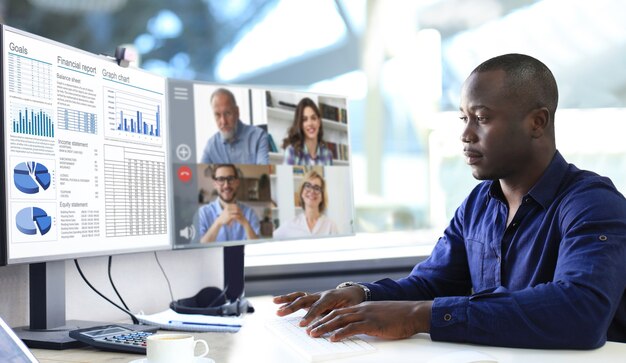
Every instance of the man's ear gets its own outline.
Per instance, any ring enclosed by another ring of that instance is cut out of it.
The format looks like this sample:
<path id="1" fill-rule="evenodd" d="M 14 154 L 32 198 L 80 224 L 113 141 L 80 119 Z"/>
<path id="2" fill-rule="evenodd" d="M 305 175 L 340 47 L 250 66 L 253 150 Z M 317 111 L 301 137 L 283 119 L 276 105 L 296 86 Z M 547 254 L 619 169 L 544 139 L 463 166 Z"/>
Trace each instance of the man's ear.
<path id="1" fill-rule="evenodd" d="M 531 124 L 531 134 L 533 138 L 541 138 L 550 127 L 552 122 L 549 110 L 545 107 L 541 107 L 533 110 L 530 112 L 529 116 Z"/>

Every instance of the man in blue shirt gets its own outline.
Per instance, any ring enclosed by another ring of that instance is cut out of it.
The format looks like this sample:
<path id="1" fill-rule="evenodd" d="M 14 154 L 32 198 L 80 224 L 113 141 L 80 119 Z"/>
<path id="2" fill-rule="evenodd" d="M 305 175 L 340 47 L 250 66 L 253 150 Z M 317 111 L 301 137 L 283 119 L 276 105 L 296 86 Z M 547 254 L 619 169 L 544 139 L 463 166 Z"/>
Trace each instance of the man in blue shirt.
<path id="1" fill-rule="evenodd" d="M 239 110 L 234 95 L 228 90 L 224 88 L 219 88 L 212 93 L 210 100 L 216 123 L 219 131 L 208 140 L 203 152 L 201 162 L 209 164 L 214 163 L 249 164 L 269 164 L 269 147 L 267 134 L 262 128 L 244 124 L 239 118 Z"/>
<path id="2" fill-rule="evenodd" d="M 218 198 L 214 201 L 200 208 L 198 214 L 200 242 L 202 243 L 230 241 L 236 241 L 257 239 L 260 231 L 260 222 L 254 211 L 249 207 L 237 201 L 236 198 L 240 182 L 236 167 L 231 164 L 218 164 L 213 167 L 212 174 L 215 188 L 218 194 Z"/>
<path id="3" fill-rule="evenodd" d="M 543 63 L 527 55 L 509 54 L 490 59 L 477 67 L 464 83 L 461 96 L 461 119 L 465 125 L 461 138 L 464 154 L 475 178 L 483 180 L 462 203 L 428 259 L 416 266 L 408 277 L 397 280 L 385 279 L 372 283 L 343 283 L 335 289 L 313 294 L 298 292 L 275 297 L 275 302 L 283 304 L 276 314 L 283 316 L 302 308 L 310 308 L 300 323 L 315 337 L 329 332 L 333 341 L 361 333 L 387 338 L 402 338 L 426 331 L 434 340 L 514 347 L 588 349 L 599 347 L 607 340 L 626 342 L 626 201 L 609 179 L 588 171 L 582 171 L 565 161 L 555 147 L 554 118 L 558 100 L 557 85 L 552 73 Z"/>

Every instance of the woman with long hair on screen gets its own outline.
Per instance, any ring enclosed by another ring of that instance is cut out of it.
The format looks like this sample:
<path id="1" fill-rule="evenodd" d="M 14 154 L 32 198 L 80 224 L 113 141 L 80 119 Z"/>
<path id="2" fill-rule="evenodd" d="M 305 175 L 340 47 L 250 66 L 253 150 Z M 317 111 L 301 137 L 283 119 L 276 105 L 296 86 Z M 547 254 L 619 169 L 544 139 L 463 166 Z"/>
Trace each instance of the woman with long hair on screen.
<path id="1" fill-rule="evenodd" d="M 274 233 L 274 238 L 281 239 L 299 237 L 334 235 L 338 234 L 338 230 L 336 224 L 329 218 L 324 213 L 328 204 L 328 199 L 326 189 L 326 183 L 323 177 L 316 170 L 311 170 L 304 175 L 303 180 L 300 185 L 298 193 L 303 213 L 299 213 L 294 219 L 281 225 Z"/>
<path id="2" fill-rule="evenodd" d="M 321 113 L 315 102 L 306 96 L 297 105 L 294 115 L 293 125 L 289 128 L 287 137 L 283 141 L 282 149 L 285 149 L 285 155 L 284 164 L 293 165 L 332 165 L 333 155 L 331 151 L 323 140 L 323 129 Z"/>

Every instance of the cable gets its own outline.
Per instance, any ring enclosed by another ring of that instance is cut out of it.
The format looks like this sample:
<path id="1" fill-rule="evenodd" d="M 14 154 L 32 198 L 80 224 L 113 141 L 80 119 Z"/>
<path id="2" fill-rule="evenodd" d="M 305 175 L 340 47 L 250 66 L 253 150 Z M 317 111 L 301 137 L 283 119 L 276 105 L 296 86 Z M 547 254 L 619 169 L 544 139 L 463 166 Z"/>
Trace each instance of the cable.
<path id="1" fill-rule="evenodd" d="M 121 296 L 116 287 L 112 278 L 111 270 L 112 266 L 112 256 L 108 256 L 108 275 L 110 283 L 114 291 L 118 297 L 124 307 L 127 311 L 131 311 L 130 310 L 124 300 Z M 139 324 L 139 322 L 136 317 L 132 316 L 131 319 L 132 317 L 133 324 Z"/>
<path id="2" fill-rule="evenodd" d="M 225 296 L 226 293 L 228 289 L 228 285 L 226 285 L 224 289 L 218 295 L 210 304 L 208 304 L 209 307 L 213 307 L 216 302 L 222 297 Z"/>
<path id="3" fill-rule="evenodd" d="M 88 286 L 95 292 L 100 296 L 116 307 L 130 316 L 133 320 L 134 322 L 137 318 L 131 312 L 123 308 L 105 296 L 96 289 L 87 279 L 83 273 L 80 267 L 77 259 L 74 259 L 75 265 L 80 275 Z"/>
<path id="4" fill-rule="evenodd" d="M 157 263 L 165 279 L 166 280 L 170 295 L 172 301 L 174 301 L 174 299 L 170 282 L 166 273 L 164 270 L 164 269 L 161 264 L 157 254 L 157 251 L 154 251 L 154 255 Z"/>

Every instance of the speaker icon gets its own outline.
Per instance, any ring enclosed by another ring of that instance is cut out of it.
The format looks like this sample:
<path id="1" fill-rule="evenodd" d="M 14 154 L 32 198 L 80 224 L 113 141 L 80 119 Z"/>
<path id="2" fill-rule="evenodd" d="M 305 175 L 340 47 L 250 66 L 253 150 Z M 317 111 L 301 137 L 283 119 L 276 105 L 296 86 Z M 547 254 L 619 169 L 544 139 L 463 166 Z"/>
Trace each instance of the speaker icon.
<path id="1" fill-rule="evenodd" d="M 189 225 L 189 226 L 182 228 L 179 232 L 180 237 L 182 237 L 189 240 L 193 240 L 195 237 L 196 231 L 194 226 L 193 225 Z"/>

